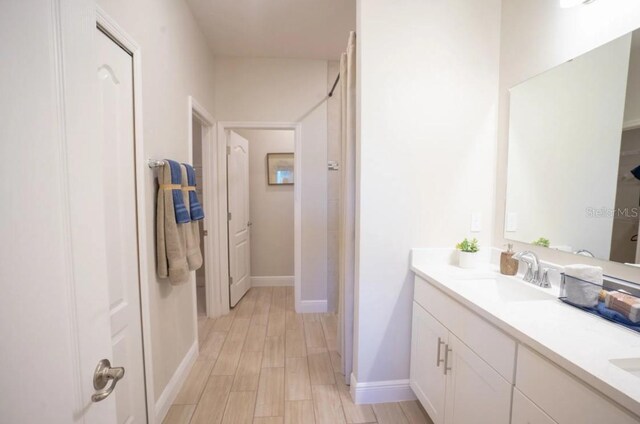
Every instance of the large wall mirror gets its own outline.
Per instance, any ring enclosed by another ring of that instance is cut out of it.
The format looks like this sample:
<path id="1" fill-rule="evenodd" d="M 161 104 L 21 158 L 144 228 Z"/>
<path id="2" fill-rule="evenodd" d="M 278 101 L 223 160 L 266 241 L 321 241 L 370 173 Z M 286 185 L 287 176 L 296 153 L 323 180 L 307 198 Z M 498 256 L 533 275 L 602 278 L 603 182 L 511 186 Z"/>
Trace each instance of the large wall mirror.
<path id="1" fill-rule="evenodd" d="M 637 30 L 513 87 L 510 91 L 510 103 L 507 193 L 505 217 L 505 238 L 622 263 L 640 264 L 640 250 L 638 239 L 640 220 L 640 30 Z"/>

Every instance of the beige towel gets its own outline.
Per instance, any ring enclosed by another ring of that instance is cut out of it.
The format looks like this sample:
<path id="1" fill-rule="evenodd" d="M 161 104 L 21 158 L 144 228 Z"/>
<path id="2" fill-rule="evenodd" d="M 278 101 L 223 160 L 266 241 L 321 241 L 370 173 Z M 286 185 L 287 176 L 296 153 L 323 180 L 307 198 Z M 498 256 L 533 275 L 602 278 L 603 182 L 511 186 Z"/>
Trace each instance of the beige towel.
<path id="1" fill-rule="evenodd" d="M 163 188 L 163 184 L 171 184 L 171 169 L 169 165 L 161 166 L 158 176 L 159 187 L 157 201 L 157 214 L 156 218 L 157 236 L 157 270 L 159 278 L 169 278 L 171 284 L 180 284 L 189 281 L 189 269 L 186 257 L 185 224 L 178 225 L 176 222 L 172 195 L 170 189 Z"/>
<path id="2" fill-rule="evenodd" d="M 200 248 L 200 230 L 198 221 L 192 221 L 185 224 L 178 224 L 185 227 L 186 243 L 186 257 L 190 271 L 194 271 L 198 269 L 202 266 L 203 260 Z M 189 189 L 188 180 L 186 168 L 182 163 L 180 166 L 181 171 L 182 191 L 185 206 L 190 212 Z"/>

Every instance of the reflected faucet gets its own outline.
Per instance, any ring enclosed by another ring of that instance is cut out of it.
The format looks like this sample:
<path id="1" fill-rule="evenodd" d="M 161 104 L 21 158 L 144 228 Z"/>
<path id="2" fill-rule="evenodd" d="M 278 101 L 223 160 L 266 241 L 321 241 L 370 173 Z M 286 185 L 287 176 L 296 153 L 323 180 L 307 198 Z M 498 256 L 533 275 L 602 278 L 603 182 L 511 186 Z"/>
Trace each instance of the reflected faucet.
<path id="1" fill-rule="evenodd" d="M 593 253 L 586 249 L 581 249 L 574 252 L 574 254 L 590 257 L 595 258 L 595 256 Z"/>
<path id="2" fill-rule="evenodd" d="M 527 266 L 527 268 L 523 280 L 544 288 L 550 288 L 551 285 L 548 279 L 548 269 L 541 269 L 539 258 L 533 251 L 521 251 L 523 252 L 518 252 L 513 255 L 513 259 L 524 262 Z"/>

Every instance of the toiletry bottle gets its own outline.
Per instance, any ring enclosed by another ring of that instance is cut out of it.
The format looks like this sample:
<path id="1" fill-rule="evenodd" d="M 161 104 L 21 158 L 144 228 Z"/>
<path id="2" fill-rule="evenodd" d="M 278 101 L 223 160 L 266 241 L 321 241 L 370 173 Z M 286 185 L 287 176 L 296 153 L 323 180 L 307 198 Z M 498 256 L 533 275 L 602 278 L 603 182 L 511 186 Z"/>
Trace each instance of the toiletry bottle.
<path id="1" fill-rule="evenodd" d="M 501 274 L 506 275 L 516 275 L 518 270 L 518 265 L 519 265 L 517 260 L 512 258 L 515 252 L 513 250 L 513 244 L 508 244 L 508 248 L 506 252 L 501 252 L 500 263 L 500 270 Z"/>

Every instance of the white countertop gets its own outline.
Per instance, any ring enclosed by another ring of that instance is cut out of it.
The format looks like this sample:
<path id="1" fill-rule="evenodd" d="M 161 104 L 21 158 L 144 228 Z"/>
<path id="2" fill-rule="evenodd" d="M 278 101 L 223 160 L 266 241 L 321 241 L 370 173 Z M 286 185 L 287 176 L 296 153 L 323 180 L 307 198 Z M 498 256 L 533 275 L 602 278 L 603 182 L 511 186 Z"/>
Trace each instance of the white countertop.
<path id="1" fill-rule="evenodd" d="M 411 270 L 518 341 L 530 347 L 640 417 L 640 378 L 612 364 L 610 359 L 638 358 L 640 364 L 640 334 L 568 305 L 557 299 L 507 302 L 478 289 L 470 278 L 489 278 L 499 274 L 494 251 L 492 262 L 485 253 L 486 261 L 478 269 L 465 270 L 451 264 L 455 255 L 453 249 L 412 249 Z M 557 295 L 558 287 L 543 289 L 530 285 L 538 290 Z M 520 279 L 515 283 L 529 284 Z"/>

